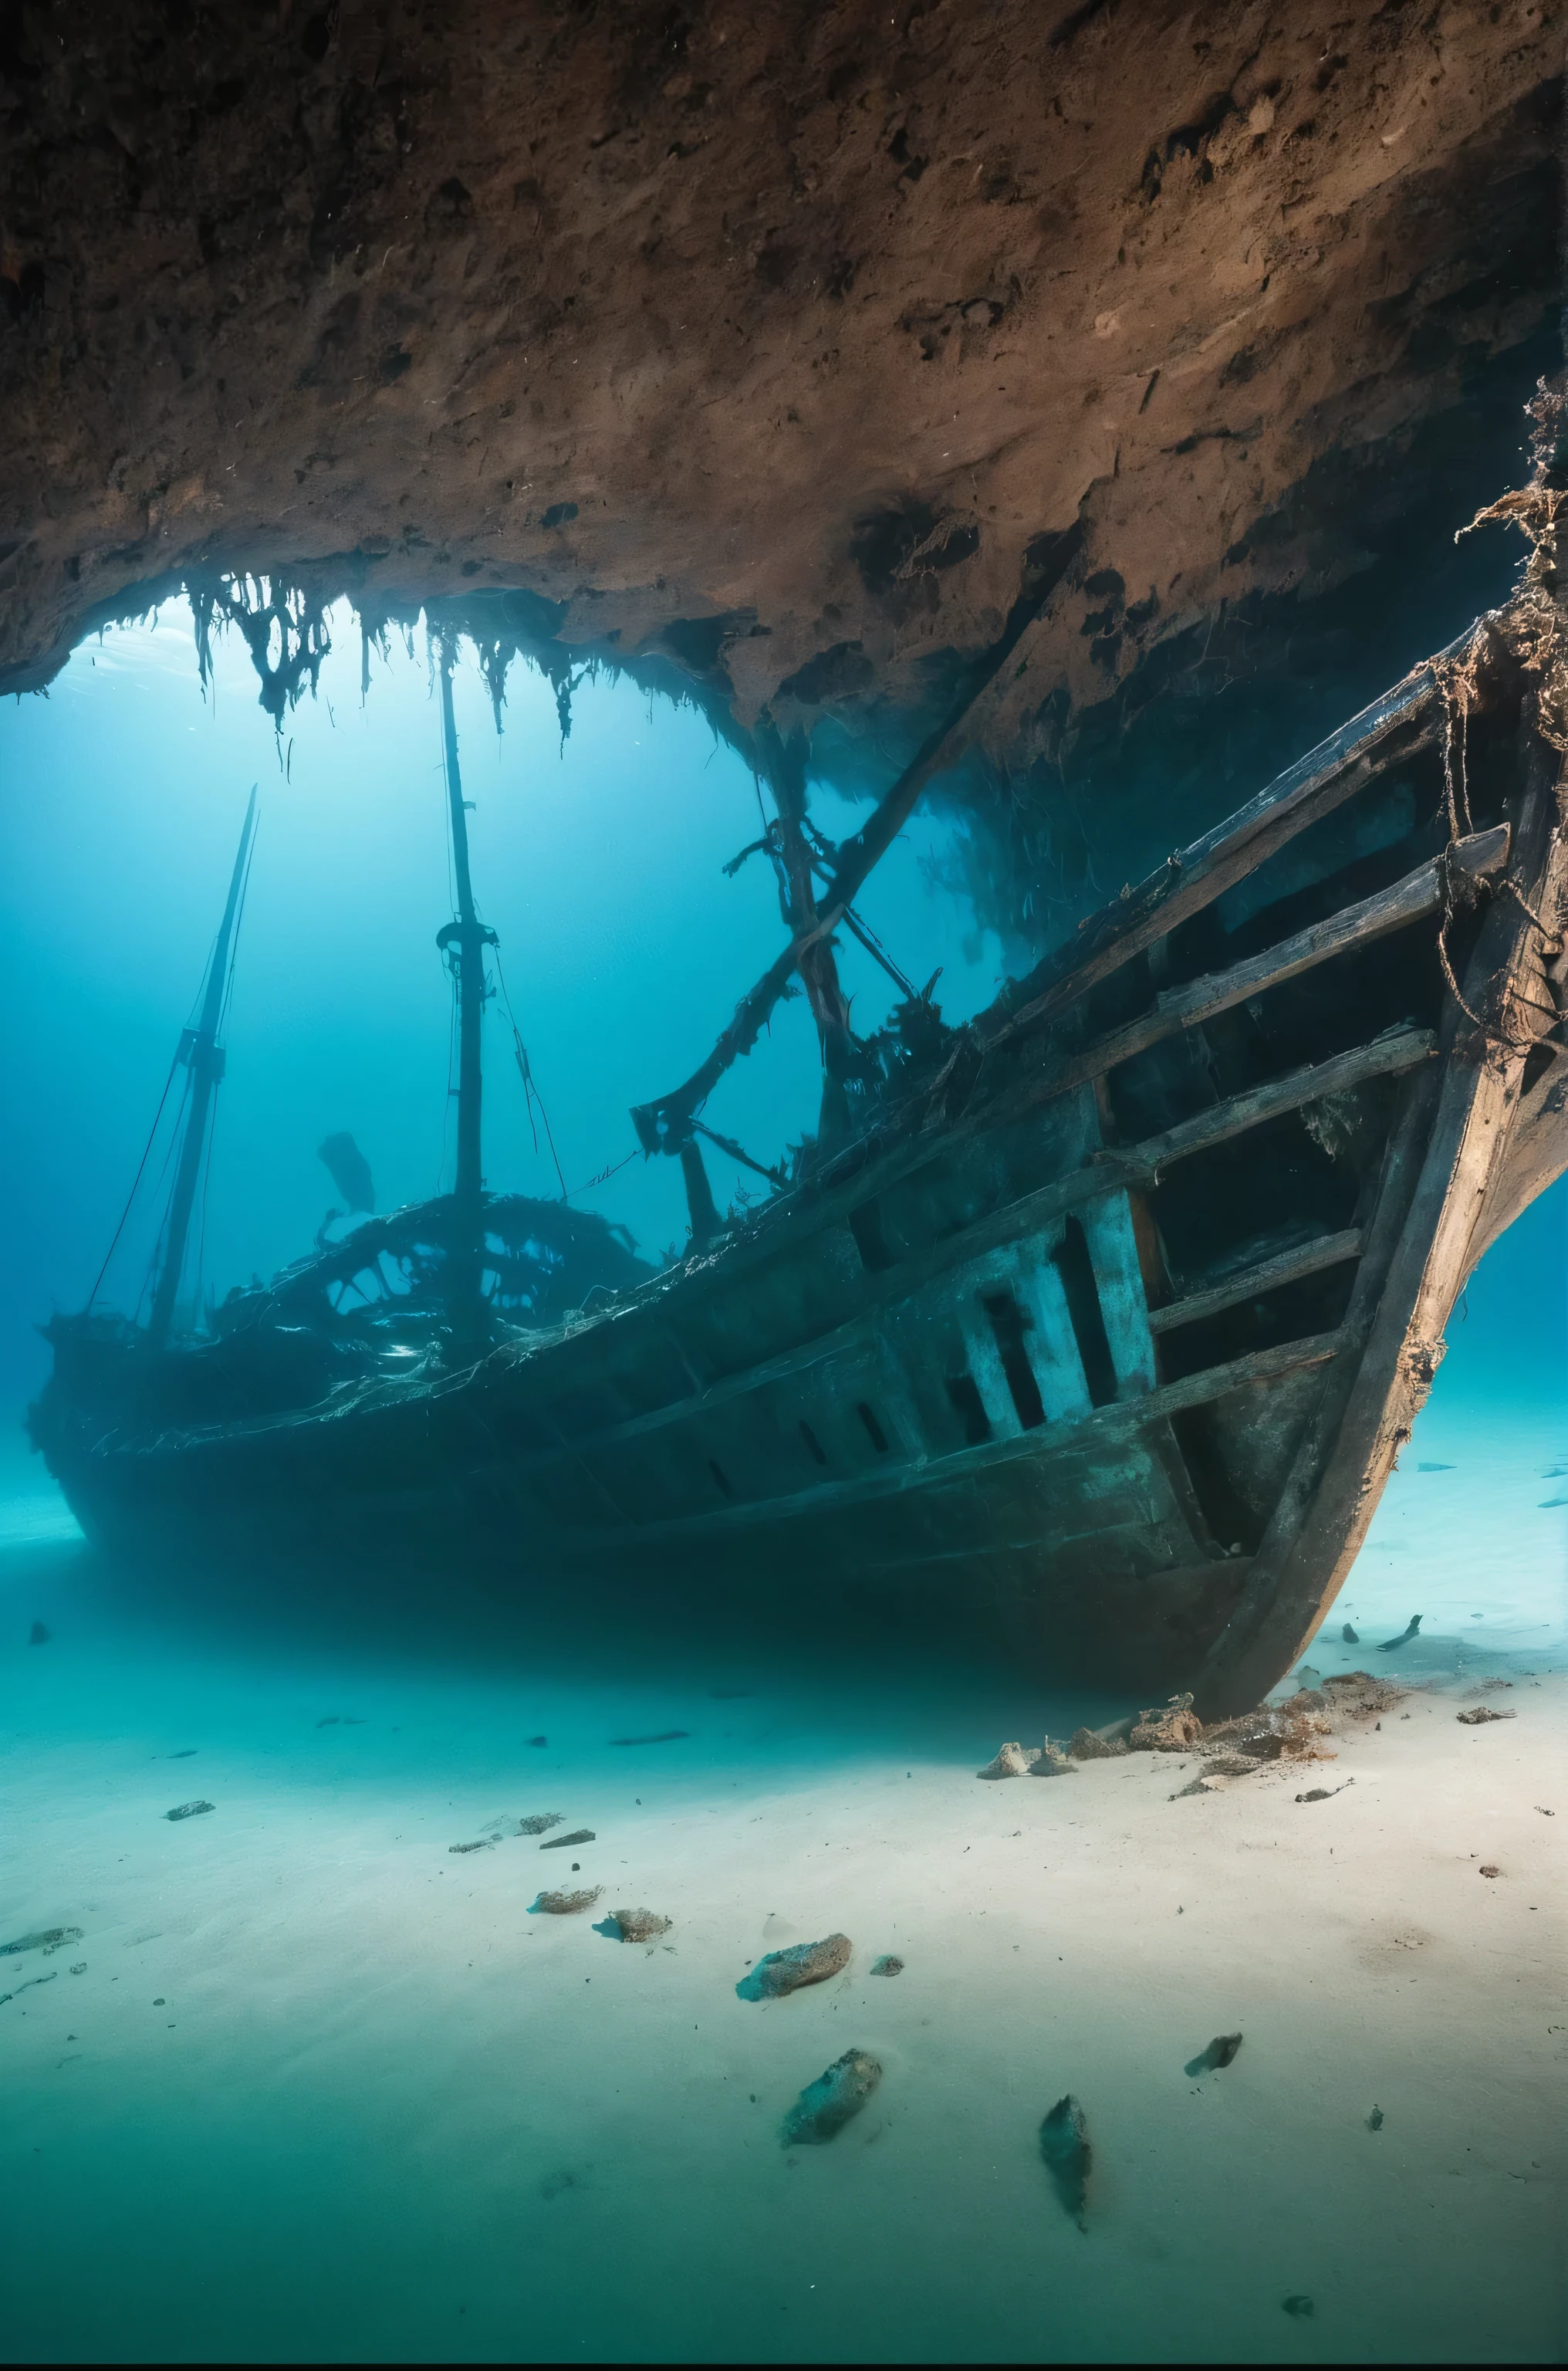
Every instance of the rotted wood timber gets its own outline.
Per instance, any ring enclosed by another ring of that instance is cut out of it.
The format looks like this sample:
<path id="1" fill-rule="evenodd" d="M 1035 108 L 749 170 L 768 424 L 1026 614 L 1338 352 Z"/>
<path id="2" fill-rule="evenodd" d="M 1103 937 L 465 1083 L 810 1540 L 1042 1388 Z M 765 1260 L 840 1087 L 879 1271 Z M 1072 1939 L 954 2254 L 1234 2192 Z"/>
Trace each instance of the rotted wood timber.
<path id="1" fill-rule="evenodd" d="M 1221 975 L 1202 977 L 1159 996 L 1156 1008 L 1050 1071 L 1047 1092 L 1063 1092 L 1104 1073 L 1177 1032 L 1195 1026 L 1323 963 L 1439 912 L 1447 882 L 1458 876 L 1473 883 L 1501 872 L 1508 860 L 1509 827 L 1505 824 L 1455 842 L 1445 859 L 1431 859 L 1395 885 L 1338 913 Z"/>
<path id="2" fill-rule="evenodd" d="M 697 1515 L 649 1524 L 649 1537 L 672 1538 L 740 1529 L 789 1517 L 807 1520 L 924 1487 L 963 1482 L 1023 1458 L 1041 1460 L 1090 1445 L 1101 1450 L 1136 1438 L 1166 1418 L 1248 1388 L 1265 1386 L 1332 1359 L 1342 1347 L 1337 1335 L 1330 1334 L 1282 1345 L 1170 1384 L 1137 1400 L 1090 1410 L 1038 1437 L 1029 1432 L 957 1451 L 941 1459 L 916 1458 L 898 1465 L 763 1501 L 727 1503 Z"/>
<path id="3" fill-rule="evenodd" d="M 1444 665 L 1468 656 L 1474 638 L 1472 629 L 1314 748 L 1248 804 L 1079 928 L 1078 941 L 1042 965 L 1019 991 L 998 1000 L 996 1040 L 1036 1027 L 1209 904 L 1277 850 L 1284 841 L 1362 790 L 1389 764 L 1435 742 L 1439 731 L 1438 675 Z"/>
<path id="4" fill-rule="evenodd" d="M 1499 900 L 1492 908 L 1463 980 L 1468 1005 L 1493 1017 L 1482 1029 L 1452 1007 L 1444 1018 L 1446 1063 L 1417 1172 L 1418 1128 L 1403 1146 L 1390 1207 L 1403 1217 L 1376 1300 L 1369 1291 L 1358 1317 L 1366 1336 L 1359 1361 L 1343 1381 L 1343 1410 L 1309 1430 L 1235 1613 L 1205 1658 L 1201 1699 L 1216 1710 L 1249 1704 L 1296 1657 L 1338 1592 L 1364 1538 L 1389 1470 L 1428 1394 L 1444 1353 L 1443 1329 L 1484 1244 L 1483 1214 L 1507 1175 L 1528 1057 L 1545 1035 L 1539 1005 L 1521 1005 L 1517 989 L 1539 966 L 1540 936 L 1527 908 L 1560 934 L 1568 908 L 1568 846 L 1562 827 L 1568 771 L 1550 740 L 1528 730 L 1523 738 L 1516 885 L 1525 905 Z M 1567 1128 L 1554 1146 L 1555 1174 L 1568 1165 Z"/>
<path id="5" fill-rule="evenodd" d="M 1221 1284 L 1149 1311 L 1149 1329 L 1158 1335 L 1200 1322 L 1288 1284 L 1360 1257 L 1364 1238 L 1361 1229 L 1350 1228 L 1309 1243 L 1241 1271 Z"/>
<path id="6" fill-rule="evenodd" d="M 464 1358 L 420 1300 L 419 1246 L 440 1227 L 422 1209 L 374 1223 L 353 1308 L 341 1305 L 352 1247 L 335 1246 L 235 1305 L 216 1338 L 163 1351 L 91 1319 L 56 1323 L 56 1374 L 33 1415 L 34 1435 L 90 1532 L 138 1555 L 193 1543 L 259 1559 L 482 1556 L 525 1590 L 623 1579 L 646 1591 L 758 1595 L 817 1613 L 861 1598 L 900 1620 L 921 1606 L 1006 1639 L 1038 1668 L 1142 1689 L 1193 1687 L 1208 1712 L 1251 1703 L 1286 1671 L 1337 1589 L 1440 1357 L 1442 1328 L 1464 1277 L 1494 1231 L 1567 1162 L 1559 757 L 1538 712 L 1540 634 L 1499 613 L 1343 729 L 1240 811 L 1107 908 L 882 1100 L 754 1213 L 705 1219 L 711 1236 L 659 1276 L 623 1261 L 571 1312 L 493 1324 L 486 1354 Z M 1447 688 L 1465 669 L 1467 827 L 1444 834 Z M 504 1197 L 485 1207 L 518 1238 L 528 1210 Z M 573 1275 L 587 1277 L 591 1237 L 572 1238 Z"/>

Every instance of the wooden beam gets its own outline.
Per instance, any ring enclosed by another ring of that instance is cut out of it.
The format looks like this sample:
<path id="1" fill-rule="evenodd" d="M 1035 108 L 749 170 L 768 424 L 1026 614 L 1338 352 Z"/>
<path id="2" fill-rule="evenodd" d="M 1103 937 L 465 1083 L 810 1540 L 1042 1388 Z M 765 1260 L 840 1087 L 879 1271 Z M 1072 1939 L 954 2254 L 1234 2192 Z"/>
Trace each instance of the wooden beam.
<path id="1" fill-rule="evenodd" d="M 1037 538 L 1026 554 L 1021 585 L 997 639 L 972 665 L 964 695 L 949 718 L 931 732 L 861 828 L 836 850 L 831 873 L 808 925 L 799 930 L 755 987 L 742 1000 L 709 1057 L 674 1093 L 631 1110 L 641 1148 L 650 1155 L 674 1149 L 719 1081 L 737 1058 L 750 1051 L 807 949 L 832 937 L 870 873 L 902 829 L 930 779 L 961 758 L 976 729 L 975 709 L 1083 548 L 1083 521 L 1077 521 L 1055 537 Z"/>
<path id="2" fill-rule="evenodd" d="M 1389 1238 L 1377 1259 L 1368 1247 L 1346 1323 L 1347 1355 L 1341 1391 L 1327 1394 L 1319 1421 L 1309 1428 L 1260 1549 L 1245 1592 L 1193 1683 L 1205 1716 L 1254 1705 L 1302 1650 L 1339 1590 L 1365 1535 L 1398 1450 L 1407 1439 L 1444 1353 L 1443 1328 L 1479 1251 L 1488 1192 L 1505 1169 L 1517 1117 L 1526 1047 L 1493 1041 L 1482 1048 L 1468 1018 L 1451 1007 L 1444 1023 L 1444 1059 L 1435 1110 L 1403 1149 L 1401 1173 L 1386 1184 L 1371 1232 Z M 1516 806 L 1516 878 L 1528 905 L 1553 920 L 1568 903 L 1568 843 L 1555 826 L 1568 773 L 1535 725 L 1528 700 L 1523 729 L 1525 788 Z M 1480 1011 L 1500 988 L 1503 1012 L 1534 956 L 1535 926 L 1514 902 L 1498 899 L 1488 915 L 1462 984 L 1467 1003 Z"/>
<path id="3" fill-rule="evenodd" d="M 1367 1077 L 1396 1073 L 1422 1064 L 1435 1043 L 1430 1032 L 1406 1029 L 1234 1097 L 1161 1135 L 1117 1151 L 974 1222 L 889 1268 L 864 1277 L 865 1300 L 857 1313 L 837 1327 L 758 1364 L 737 1371 L 679 1400 L 577 1437 L 579 1450 L 597 1449 L 700 1417 L 733 1399 L 864 1346 L 885 1306 L 913 1298 L 926 1284 L 1052 1223 L 1075 1207 L 1125 1187 L 1148 1189 L 1165 1167 L 1327 1094 L 1340 1093 Z M 525 1348 L 511 1354 L 512 1369 L 525 1388 L 528 1364 L 541 1353 Z M 517 1461 L 520 1469 L 550 1463 L 552 1453 L 536 1452 Z M 626 1323 L 634 1313 L 614 1312 L 606 1323 Z M 1147 1405 L 1147 1395 L 1126 1405 Z"/>
<path id="4" fill-rule="evenodd" d="M 1435 681 L 1447 662 L 1463 657 L 1480 629 L 1472 628 L 1284 772 L 1254 799 L 1081 924 L 1074 941 L 1046 958 L 971 1024 L 985 1046 L 996 1045 L 1040 1024 L 1207 905 L 1307 827 L 1364 788 L 1381 771 L 1437 738 L 1441 721 Z"/>
<path id="5" fill-rule="evenodd" d="M 1180 1160 L 1214 1148 L 1307 1104 L 1343 1092 L 1374 1076 L 1394 1074 L 1419 1065 L 1434 1054 L 1437 1039 L 1430 1030 L 1405 1027 L 1392 1030 L 1378 1039 L 1232 1096 L 1167 1130 L 1128 1147 L 1104 1150 L 1089 1167 L 1028 1198 L 1038 1205 L 1055 1196 L 1064 1210 L 1101 1190 L 1151 1188 L 1158 1184 L 1160 1172 Z"/>
<path id="6" fill-rule="evenodd" d="M 1472 881 L 1496 873 L 1507 863 L 1511 828 L 1505 824 L 1457 841 L 1443 858 L 1431 860 L 1389 887 L 1320 921 L 1221 973 L 1204 976 L 1161 995 L 1154 1008 L 1048 1070 L 1039 1082 L 1042 1093 L 1063 1093 L 1101 1074 L 1182 1029 L 1193 1027 L 1318 966 L 1395 932 L 1439 910 L 1444 900 L 1444 870 Z"/>
<path id="7" fill-rule="evenodd" d="M 810 1238 L 844 1220 L 849 1211 L 977 1132 L 1011 1123 L 1054 1092 L 1049 1081 L 1031 1078 L 1012 1093 L 942 1131 L 937 1142 L 924 1137 L 902 1144 L 896 1151 L 836 1186 L 800 1188 L 739 1239 L 720 1243 L 682 1281 L 686 1291 L 698 1283 L 715 1290 L 753 1266 L 771 1263 L 783 1244 Z M 1055 1206 L 1064 1210 L 1080 1199 L 1125 1185 L 1132 1191 L 1157 1182 L 1155 1174 L 1131 1164 L 1113 1174 L 1103 1163 L 1136 1164 L 1147 1148 L 1158 1148 L 1157 1167 L 1182 1156 L 1188 1132 L 1198 1131 L 1189 1149 L 1198 1150 L 1294 1106 L 1377 1074 L 1397 1072 L 1428 1058 L 1436 1044 L 1430 1031 L 1401 1030 L 1214 1107 L 1160 1139 L 1103 1153 L 1086 1176 L 1100 1181 Z M 613 1322 L 625 1322 L 640 1307 L 666 1295 L 669 1280 L 656 1277 L 613 1313 Z M 996 1213 L 975 1228 L 993 1226 Z M 1061 1190 L 1055 1185 L 1042 1191 L 1054 1196 Z M 1007 1207 L 1022 1212 L 1023 1202 Z"/>
<path id="8" fill-rule="evenodd" d="M 640 1540 L 656 1541 L 734 1529 L 789 1517 L 833 1514 L 847 1507 L 970 1480 L 1023 1458 L 1044 1459 L 1067 1447 L 1106 1449 L 1136 1435 L 1147 1426 L 1241 1388 L 1270 1385 L 1306 1368 L 1332 1361 L 1341 1347 L 1338 1333 L 1329 1332 L 1258 1352 L 1169 1384 L 1133 1401 L 1113 1403 L 1072 1419 L 1040 1425 L 1027 1431 L 935 1457 L 917 1457 L 787 1495 L 726 1502 L 698 1515 L 653 1520 L 639 1525 Z"/>
<path id="9" fill-rule="evenodd" d="M 1161 1335 L 1213 1316 L 1252 1298 L 1296 1280 L 1359 1257 L 1363 1241 L 1362 1230 L 1351 1228 L 1296 1247 L 1239 1272 L 1211 1288 L 1148 1311 L 1150 1332 Z"/>

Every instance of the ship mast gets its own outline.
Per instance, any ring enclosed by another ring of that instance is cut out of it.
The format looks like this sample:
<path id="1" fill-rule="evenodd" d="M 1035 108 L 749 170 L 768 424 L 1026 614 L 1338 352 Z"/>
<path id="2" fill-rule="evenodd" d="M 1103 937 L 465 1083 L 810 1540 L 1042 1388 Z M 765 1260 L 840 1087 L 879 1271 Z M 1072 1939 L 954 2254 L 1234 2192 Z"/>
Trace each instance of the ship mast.
<path id="1" fill-rule="evenodd" d="M 229 956 L 255 823 L 257 792 L 252 787 L 223 919 L 206 980 L 201 1016 L 196 1027 L 182 1032 L 178 1057 L 190 1071 L 189 1106 L 167 1228 L 164 1254 L 148 1326 L 148 1337 L 156 1348 L 167 1343 L 181 1278 L 213 1096 L 225 1072 L 225 1056 L 217 1042 L 229 966 Z"/>
<path id="2" fill-rule="evenodd" d="M 455 1335 L 472 1340 L 483 1332 L 484 1314 L 481 1303 L 483 1192 L 481 1163 L 482 1072 L 481 1033 L 485 1000 L 484 950 L 498 943 L 495 931 L 477 920 L 472 892 L 465 803 L 462 792 L 452 688 L 452 657 L 444 644 L 440 667 L 445 767 L 458 917 L 437 932 L 437 945 L 447 957 L 456 985 L 459 1030 L 458 1128 L 452 1234 L 448 1249 L 448 1309 Z"/>

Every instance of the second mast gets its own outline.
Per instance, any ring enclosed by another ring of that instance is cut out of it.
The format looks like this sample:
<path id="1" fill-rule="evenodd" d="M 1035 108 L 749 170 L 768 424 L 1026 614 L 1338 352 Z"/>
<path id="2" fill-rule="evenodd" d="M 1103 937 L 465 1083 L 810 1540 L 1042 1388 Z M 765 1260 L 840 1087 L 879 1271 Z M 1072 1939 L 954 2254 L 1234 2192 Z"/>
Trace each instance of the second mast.
<path id="1" fill-rule="evenodd" d="M 452 1238 L 448 1253 L 450 1282 L 448 1303 L 455 1334 L 471 1339 L 483 1331 L 484 1314 L 481 1292 L 483 1257 L 482 1094 L 482 1017 L 487 993 L 484 966 L 486 947 L 498 944 L 496 931 L 477 920 L 472 892 L 465 803 L 462 792 L 452 688 L 452 655 L 444 642 L 440 666 L 445 770 L 450 815 L 458 919 L 442 928 L 435 942 L 448 961 L 456 984 L 459 1032 L 458 1130 Z"/>

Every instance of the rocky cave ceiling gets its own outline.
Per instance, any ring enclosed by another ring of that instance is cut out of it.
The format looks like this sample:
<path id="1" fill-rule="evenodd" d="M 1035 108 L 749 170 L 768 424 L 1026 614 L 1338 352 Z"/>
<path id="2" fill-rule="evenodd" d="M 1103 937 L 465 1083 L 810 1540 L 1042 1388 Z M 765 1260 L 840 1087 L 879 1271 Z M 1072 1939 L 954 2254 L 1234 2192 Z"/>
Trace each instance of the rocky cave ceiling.
<path id="1" fill-rule="evenodd" d="M 1063 806 L 1142 801 L 1150 831 L 1274 762 L 1508 582 L 1496 529 L 1455 550 L 1454 529 L 1521 472 L 1522 403 L 1559 353 L 1562 11 L 1551 6 L 1132 0 L 826 0 L 815 7 L 695 0 L 25 0 L 0 14 L 0 689 L 41 688 L 83 633 L 178 586 L 261 572 L 310 602 L 348 592 L 373 626 L 444 599 L 495 649 L 523 648 L 558 675 L 596 655 L 695 696 L 743 746 L 759 714 L 812 733 L 814 763 L 850 783 L 881 784 L 996 641 L 1025 582 L 1047 589 L 1001 680 L 977 710 L 968 797 L 1030 875 L 1073 875 Z"/>

